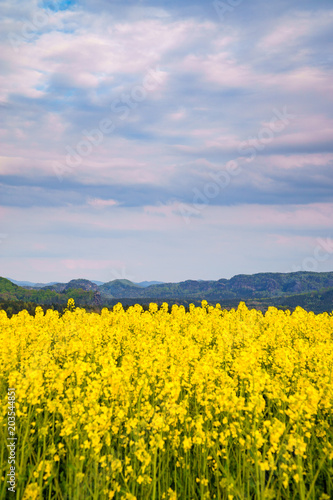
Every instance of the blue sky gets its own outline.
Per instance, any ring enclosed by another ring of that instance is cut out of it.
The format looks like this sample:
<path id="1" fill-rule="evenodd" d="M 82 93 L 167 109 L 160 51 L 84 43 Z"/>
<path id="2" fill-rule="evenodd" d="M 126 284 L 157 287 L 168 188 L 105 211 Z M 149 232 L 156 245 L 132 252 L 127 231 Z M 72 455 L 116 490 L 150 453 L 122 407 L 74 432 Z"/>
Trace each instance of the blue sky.
<path id="1" fill-rule="evenodd" d="M 116 279 L 176 281 L 188 279 L 217 279 L 243 273 L 333 270 L 332 192 L 333 142 L 333 7 L 331 1 L 192 1 L 106 1 L 0 1 L 1 18 L 0 53 L 0 142 L 0 275 L 17 279 L 43 282 L 62 281 L 83 277 L 105 281 Z"/>

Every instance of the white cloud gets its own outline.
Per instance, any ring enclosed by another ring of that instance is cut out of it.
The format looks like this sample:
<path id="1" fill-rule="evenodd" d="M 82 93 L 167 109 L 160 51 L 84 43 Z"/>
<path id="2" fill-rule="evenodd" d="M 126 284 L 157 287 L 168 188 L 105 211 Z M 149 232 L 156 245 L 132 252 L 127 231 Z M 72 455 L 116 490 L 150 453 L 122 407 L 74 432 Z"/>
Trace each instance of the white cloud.
<path id="1" fill-rule="evenodd" d="M 333 158 L 329 148 L 333 140 L 333 122 L 330 108 L 332 71 L 327 65 L 319 65 L 312 43 L 326 51 L 326 43 L 320 37 L 332 24 L 332 10 L 294 11 L 275 19 L 268 16 L 269 33 L 263 20 L 254 20 L 250 30 L 243 30 L 241 8 L 235 10 L 232 23 L 223 25 L 190 15 L 179 16 L 169 9 L 136 7 L 118 17 L 117 4 L 102 13 L 96 6 L 89 11 L 79 4 L 72 10 L 49 13 L 49 22 L 21 44 L 15 53 L 6 36 L 11 33 L 23 34 L 20 16 L 31 21 L 39 10 L 37 2 L 3 2 L 5 16 L 0 48 L 1 59 L 0 98 L 2 115 L 0 173 L 3 177 L 3 193 L 8 203 L 22 203 L 22 208 L 0 210 L 1 234 L 9 234 L 0 247 L 9 274 L 20 271 L 22 280 L 26 269 L 47 274 L 49 279 L 61 279 L 62 265 L 67 269 L 62 276 L 70 278 L 71 272 L 89 269 L 102 279 L 109 266 L 134 264 L 137 279 L 178 279 L 192 277 L 220 277 L 239 272 L 261 270 L 264 261 L 269 269 L 284 270 L 287 262 L 302 254 L 301 243 L 285 232 L 301 231 L 304 245 L 312 245 L 314 231 L 330 231 L 332 203 L 313 204 L 324 193 L 328 199 L 330 170 Z M 208 173 L 221 168 L 228 160 L 237 159 L 239 145 L 268 125 L 274 109 L 284 107 L 297 116 L 292 124 L 274 138 L 223 195 L 221 206 L 210 204 L 187 228 L 173 199 L 191 199 L 193 187 L 205 185 Z M 113 119 L 118 126 L 70 171 L 61 185 L 52 167 L 54 161 L 65 163 L 68 147 L 75 151 L 84 139 L 83 130 L 94 131 L 103 119 Z M 141 85 L 148 69 L 157 67 L 161 78 L 158 86 L 142 101 L 134 102 L 125 120 L 110 109 L 113 100 Z M 100 268 L 93 263 L 91 255 L 101 262 Z M 250 206 L 241 202 L 248 196 Z M 43 208 L 29 208 L 39 203 Z"/>
<path id="2" fill-rule="evenodd" d="M 293 49 L 294 51 L 296 46 L 301 44 L 302 40 L 306 37 L 314 36 L 326 29 L 333 27 L 333 10 L 327 10 L 309 11 L 299 11 L 295 10 L 290 12 L 279 20 L 273 30 L 259 41 L 258 48 L 265 51 L 270 54 Z"/>
<path id="3" fill-rule="evenodd" d="M 99 209 L 103 208 L 110 207 L 118 205 L 118 203 L 116 200 L 108 199 L 109 200 L 94 198 L 89 198 L 88 201 L 88 205 L 93 206 L 91 207 Z"/>

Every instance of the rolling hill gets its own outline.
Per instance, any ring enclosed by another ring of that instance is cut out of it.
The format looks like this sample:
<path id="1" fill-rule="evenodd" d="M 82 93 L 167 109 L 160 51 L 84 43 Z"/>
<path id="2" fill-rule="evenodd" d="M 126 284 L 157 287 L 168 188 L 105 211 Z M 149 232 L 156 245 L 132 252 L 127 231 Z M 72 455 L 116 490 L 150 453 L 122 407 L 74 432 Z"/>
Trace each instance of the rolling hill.
<path id="1" fill-rule="evenodd" d="M 100 295 L 110 298 L 133 298 L 180 299 L 192 299 L 217 301 L 221 300 L 277 297 L 309 292 L 333 287 L 333 272 L 322 273 L 306 272 L 299 272 L 295 273 L 262 273 L 251 275 L 237 275 L 230 279 L 222 279 L 215 281 L 201 281 L 189 280 L 178 283 L 167 283 L 152 285 L 142 288 L 127 280 L 116 280 L 106 283 L 99 287 Z"/>
<path id="2" fill-rule="evenodd" d="M 191 303 L 199 304 L 204 299 L 211 303 L 219 303 L 224 307 L 236 307 L 240 300 L 245 301 L 249 306 L 265 310 L 270 306 L 274 306 L 293 309 L 299 305 L 308 310 L 319 312 L 333 310 L 333 272 L 320 273 L 308 272 L 298 272 L 294 273 L 260 273 L 252 275 L 237 275 L 230 279 L 210 280 L 189 280 L 178 283 L 160 283 L 143 286 L 124 279 L 112 281 L 98 285 L 94 282 L 84 279 L 74 279 L 67 283 L 60 283 L 50 284 L 41 288 L 35 288 L 19 286 L 4 278 L 0 278 L 0 302 L 19 301 L 26 303 L 45 305 L 66 305 L 68 298 L 73 298 L 78 306 L 100 308 L 104 306 L 111 306 L 119 301 L 128 305 L 136 303 L 146 304 L 152 301 L 159 302 L 180 303 L 187 305 Z"/>

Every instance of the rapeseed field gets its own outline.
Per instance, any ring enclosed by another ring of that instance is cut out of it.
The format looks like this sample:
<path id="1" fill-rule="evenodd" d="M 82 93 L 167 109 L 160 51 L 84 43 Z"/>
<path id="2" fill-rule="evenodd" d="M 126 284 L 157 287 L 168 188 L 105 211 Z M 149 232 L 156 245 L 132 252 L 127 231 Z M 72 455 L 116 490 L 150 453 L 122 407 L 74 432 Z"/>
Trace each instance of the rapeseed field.
<path id="1" fill-rule="evenodd" d="M 0 310 L 0 357 L 2 420 L 0 435 L 1 451 L 0 497 L 28 500 L 137 499 L 207 499 L 328 500 L 333 498 L 333 314 L 316 314 L 298 308 L 292 313 L 271 308 L 264 314 L 240 304 L 237 310 L 227 311 L 203 301 L 201 307 L 172 306 L 151 304 L 147 312 L 137 305 L 124 310 L 120 304 L 99 314 L 87 312 L 70 302 L 63 316 L 54 311 L 37 308 L 35 317 L 24 311 L 9 318 Z M 14 463 L 10 464 L 8 442 L 13 444 Z M 11 491 L 9 477 L 14 483 L 15 494 Z"/>

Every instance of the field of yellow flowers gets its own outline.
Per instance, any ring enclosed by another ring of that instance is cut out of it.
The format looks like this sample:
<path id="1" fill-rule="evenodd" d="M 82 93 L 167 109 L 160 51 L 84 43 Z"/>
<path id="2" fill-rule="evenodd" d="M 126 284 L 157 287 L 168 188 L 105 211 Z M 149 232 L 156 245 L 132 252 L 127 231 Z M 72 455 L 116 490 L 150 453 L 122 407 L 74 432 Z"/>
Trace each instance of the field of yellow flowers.
<path id="1" fill-rule="evenodd" d="M 191 305 L 187 313 L 183 307 L 151 304 L 147 312 L 138 304 L 125 311 L 120 304 L 99 314 L 85 312 L 70 301 L 64 315 L 51 310 L 45 313 L 38 307 L 34 317 L 23 311 L 10 319 L 0 310 L 1 444 L 0 498 L 65 500 L 102 499 L 272 499 L 328 500 L 333 498 L 333 390 L 332 377 L 333 355 L 333 314 L 314 315 L 298 308 L 292 313 L 271 308 L 264 314 L 240 304 L 237 310 L 226 311 L 203 302 L 201 308 Z M 8 388 L 16 397 L 10 408 L 15 416 L 15 427 L 11 434 L 15 447 L 15 469 L 10 469 L 8 439 Z M 8 477 L 15 482 L 15 494 L 8 490 Z"/>

